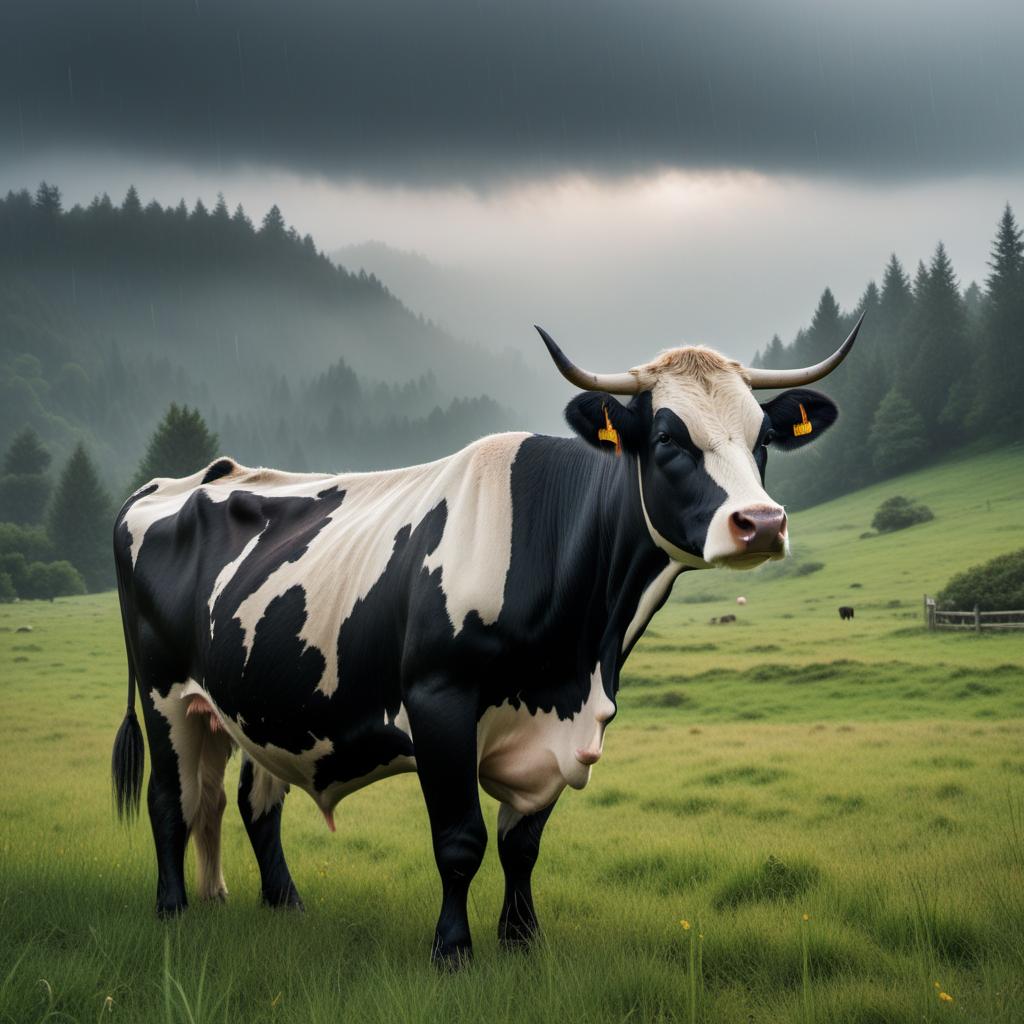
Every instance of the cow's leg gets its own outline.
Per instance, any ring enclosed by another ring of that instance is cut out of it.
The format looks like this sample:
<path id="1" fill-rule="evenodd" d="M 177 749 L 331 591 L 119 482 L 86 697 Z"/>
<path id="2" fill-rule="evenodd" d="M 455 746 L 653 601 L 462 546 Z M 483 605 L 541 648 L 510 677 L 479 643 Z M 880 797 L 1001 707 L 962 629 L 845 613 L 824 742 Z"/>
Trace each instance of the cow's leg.
<path id="1" fill-rule="evenodd" d="M 223 730 L 211 731 L 212 718 L 201 716 L 198 722 L 190 721 L 190 726 L 197 727 L 201 733 L 196 767 L 198 796 L 194 815 L 188 822 L 196 851 L 197 887 L 199 899 L 207 900 L 224 900 L 228 896 L 221 865 L 221 823 L 226 804 L 226 796 L 223 783 L 226 765 L 232 749 L 231 741 Z"/>
<path id="2" fill-rule="evenodd" d="M 555 804 L 530 815 L 520 815 L 505 804 L 501 805 L 498 821 L 498 850 L 505 878 L 504 900 L 499 919 L 498 934 L 502 947 L 507 950 L 520 950 L 528 947 L 537 931 L 538 924 L 532 896 L 531 875 L 538 857 L 542 832 Z"/>
<path id="3" fill-rule="evenodd" d="M 189 832 L 183 804 L 194 804 L 194 794 L 183 799 L 185 777 L 179 772 L 179 755 L 172 740 L 172 731 L 178 736 L 183 728 L 187 736 L 189 724 L 185 718 L 185 708 L 180 706 L 180 720 L 177 715 L 175 705 L 181 703 L 176 697 L 162 698 L 156 689 L 142 689 L 142 700 L 151 765 L 147 794 L 147 804 L 156 853 L 158 874 L 156 910 L 160 917 L 176 915 L 187 907 L 184 873 L 184 856 Z"/>
<path id="4" fill-rule="evenodd" d="M 303 909 L 303 904 L 290 875 L 281 844 L 280 830 L 284 798 L 289 786 L 254 763 L 248 755 L 243 755 L 238 791 L 238 807 L 258 862 L 261 876 L 262 901 L 269 906 Z"/>
<path id="5" fill-rule="evenodd" d="M 430 821 L 435 858 L 442 884 L 442 904 L 432 946 L 431 958 L 441 966 L 457 967 L 472 955 L 472 947 L 467 911 L 468 888 L 481 863 L 487 843 L 487 834 L 480 807 L 477 780 L 476 724 L 476 693 L 460 691 L 448 677 L 439 674 L 412 686 L 405 700 L 414 741 L 417 769 Z"/>

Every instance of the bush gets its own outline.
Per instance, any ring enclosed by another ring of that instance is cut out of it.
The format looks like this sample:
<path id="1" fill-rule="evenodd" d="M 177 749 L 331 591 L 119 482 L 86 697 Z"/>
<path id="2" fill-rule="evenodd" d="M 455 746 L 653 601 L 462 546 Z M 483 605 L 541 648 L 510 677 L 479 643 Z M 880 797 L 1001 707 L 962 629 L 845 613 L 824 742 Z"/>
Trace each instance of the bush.
<path id="1" fill-rule="evenodd" d="M 0 572 L 9 578 L 18 596 L 23 596 L 28 586 L 28 563 L 24 555 L 18 551 L 9 553 L 0 553 Z"/>
<path id="2" fill-rule="evenodd" d="M 53 545 L 44 528 L 40 526 L 26 526 L 8 522 L 0 522 L 0 556 L 17 553 L 21 555 L 28 561 L 48 561 L 54 556 Z"/>
<path id="3" fill-rule="evenodd" d="M 1024 549 L 992 559 L 953 577 L 937 598 L 938 606 L 944 609 L 970 611 L 976 606 L 983 611 L 1024 610 Z"/>
<path id="4" fill-rule="evenodd" d="M 9 574 L 5 572 L 0 572 L 0 603 L 9 603 L 16 599 L 17 595 L 13 583 Z"/>
<path id="5" fill-rule="evenodd" d="M 794 575 L 799 576 L 805 576 L 819 571 L 825 567 L 823 562 L 812 561 L 797 564 L 794 570 Z"/>
<path id="6" fill-rule="evenodd" d="M 25 592 L 19 592 L 20 597 L 53 601 L 55 597 L 81 594 L 85 594 L 85 584 L 80 574 L 68 561 L 58 561 L 49 563 L 36 562 L 28 565 Z"/>
<path id="7" fill-rule="evenodd" d="M 935 516 L 928 507 L 918 502 L 914 502 L 902 496 L 895 496 L 883 502 L 877 510 L 871 524 L 874 529 L 881 533 L 892 532 L 906 528 L 916 524 L 932 520 Z"/>

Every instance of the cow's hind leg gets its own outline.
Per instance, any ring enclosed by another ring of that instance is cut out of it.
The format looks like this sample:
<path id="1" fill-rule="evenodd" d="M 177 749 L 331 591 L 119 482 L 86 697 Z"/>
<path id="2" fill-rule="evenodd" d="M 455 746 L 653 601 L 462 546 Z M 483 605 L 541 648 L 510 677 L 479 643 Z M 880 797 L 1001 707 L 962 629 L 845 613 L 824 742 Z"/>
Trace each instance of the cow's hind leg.
<path id="1" fill-rule="evenodd" d="M 290 787 L 254 763 L 248 755 L 243 755 L 238 791 L 238 807 L 259 865 L 263 903 L 269 906 L 303 909 L 303 904 L 290 875 L 281 843 L 281 821 L 284 798 Z"/>
<path id="2" fill-rule="evenodd" d="M 203 716 L 189 721 L 190 728 L 198 728 L 201 734 L 197 742 L 198 750 L 195 767 L 197 796 L 193 815 L 187 819 L 196 850 L 196 879 L 199 898 L 205 900 L 224 900 L 228 896 L 221 865 L 221 826 L 226 803 L 224 784 L 225 768 L 232 749 L 231 741 L 225 732 L 215 729 L 215 719 Z"/>
<path id="3" fill-rule="evenodd" d="M 467 909 L 469 886 L 480 866 L 488 839 L 480 807 L 477 780 L 476 743 L 476 694 L 461 692 L 442 674 L 420 681 L 405 697 L 415 748 L 417 769 L 430 821 L 435 858 L 442 883 L 442 904 L 432 946 L 432 959 L 441 966 L 457 967 L 471 956 L 472 948 Z"/>
<path id="4" fill-rule="evenodd" d="M 188 786 L 179 769 L 179 754 L 175 744 L 182 744 L 181 729 L 187 727 L 183 706 L 179 716 L 176 706 L 181 702 L 173 694 L 175 687 L 171 687 L 166 698 L 155 688 L 143 688 L 142 700 L 151 765 L 147 794 L 147 804 L 156 853 L 158 873 L 156 910 L 159 916 L 172 916 L 187 908 L 184 873 L 184 856 L 188 838 L 188 826 L 185 815 L 185 806 L 194 800 L 194 795 L 185 795 Z"/>
<path id="5" fill-rule="evenodd" d="M 498 926 L 499 941 L 505 950 L 525 950 L 537 932 L 538 924 L 532 896 L 531 875 L 538 858 L 541 838 L 544 827 L 553 809 L 554 804 L 538 812 L 522 817 L 504 803 L 499 810 L 498 831 L 499 856 L 505 876 L 505 893 Z"/>

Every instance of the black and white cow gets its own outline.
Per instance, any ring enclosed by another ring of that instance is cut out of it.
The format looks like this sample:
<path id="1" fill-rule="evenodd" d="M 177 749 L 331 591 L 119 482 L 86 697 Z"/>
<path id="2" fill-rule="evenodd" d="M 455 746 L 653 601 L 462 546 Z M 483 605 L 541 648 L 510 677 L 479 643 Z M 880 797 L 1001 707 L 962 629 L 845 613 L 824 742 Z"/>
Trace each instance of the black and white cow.
<path id="1" fill-rule="evenodd" d="M 134 711 L 135 686 L 140 687 L 152 764 L 147 798 L 158 863 L 157 912 L 170 915 L 186 907 L 183 860 L 188 838 L 196 840 L 198 897 L 213 900 L 227 895 L 219 862 L 224 766 L 234 745 L 243 751 L 238 804 L 261 870 L 263 900 L 273 906 L 302 906 L 280 846 L 281 807 L 290 785 L 310 793 L 333 831 L 338 800 L 371 782 L 401 772 L 419 773 L 444 895 L 431 953 L 440 962 L 455 963 L 472 951 L 465 902 L 487 842 L 477 783 L 499 802 L 498 848 L 507 883 L 498 936 L 508 948 L 527 944 L 537 928 L 530 882 L 543 827 L 564 787 L 585 787 L 614 714 L 622 665 L 681 571 L 718 566 L 749 568 L 786 555 L 787 517 L 763 487 L 768 446 L 789 449 L 814 440 L 837 416 L 831 400 L 798 386 L 759 406 L 751 389 L 807 383 L 832 371 L 853 344 L 857 328 L 832 358 L 803 371 L 748 370 L 706 348 L 677 348 L 626 374 L 596 376 L 576 368 L 545 334 L 545 341 L 562 374 L 589 390 L 570 401 L 565 417 L 582 440 L 517 433 L 489 436 L 435 463 L 386 472 L 321 475 L 247 469 L 224 457 L 187 479 L 156 479 L 130 496 L 116 519 L 114 545 L 129 670 L 129 708 L 113 749 L 114 792 L 122 815 L 137 811 L 142 782 L 142 736 Z M 633 394 L 626 406 L 608 394 Z"/>

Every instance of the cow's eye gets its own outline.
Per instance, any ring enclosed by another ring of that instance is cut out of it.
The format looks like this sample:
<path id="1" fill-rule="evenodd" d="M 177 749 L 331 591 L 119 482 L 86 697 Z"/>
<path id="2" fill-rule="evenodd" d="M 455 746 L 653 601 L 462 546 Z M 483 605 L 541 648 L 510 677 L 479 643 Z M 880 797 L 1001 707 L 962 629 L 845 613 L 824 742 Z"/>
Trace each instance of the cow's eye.
<path id="1" fill-rule="evenodd" d="M 663 431 L 660 431 L 657 436 L 656 439 L 659 444 L 669 444 L 673 442 L 669 434 Z"/>

